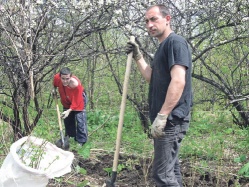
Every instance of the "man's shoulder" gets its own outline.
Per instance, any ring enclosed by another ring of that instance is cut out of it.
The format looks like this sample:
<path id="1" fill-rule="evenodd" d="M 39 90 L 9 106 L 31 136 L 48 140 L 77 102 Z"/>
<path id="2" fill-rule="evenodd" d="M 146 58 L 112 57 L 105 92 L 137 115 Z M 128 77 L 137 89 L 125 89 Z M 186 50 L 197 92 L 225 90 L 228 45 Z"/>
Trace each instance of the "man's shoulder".
<path id="1" fill-rule="evenodd" d="M 186 42 L 186 39 L 182 36 L 175 33 L 171 33 L 171 35 L 169 37 L 170 40 L 178 41 L 182 42 Z"/>
<path id="2" fill-rule="evenodd" d="M 54 79 L 60 79 L 60 74 L 58 73 L 54 75 Z"/>
<path id="3" fill-rule="evenodd" d="M 55 74 L 54 77 L 53 81 L 54 85 L 54 86 L 58 87 L 61 81 L 60 79 L 60 75 L 59 74 Z"/>
<path id="4" fill-rule="evenodd" d="M 186 39 L 182 36 L 175 33 L 171 33 L 165 40 L 162 44 L 162 45 L 164 49 L 167 48 L 178 48 L 180 46 L 185 45 L 183 46 L 188 46 L 188 43 Z"/>

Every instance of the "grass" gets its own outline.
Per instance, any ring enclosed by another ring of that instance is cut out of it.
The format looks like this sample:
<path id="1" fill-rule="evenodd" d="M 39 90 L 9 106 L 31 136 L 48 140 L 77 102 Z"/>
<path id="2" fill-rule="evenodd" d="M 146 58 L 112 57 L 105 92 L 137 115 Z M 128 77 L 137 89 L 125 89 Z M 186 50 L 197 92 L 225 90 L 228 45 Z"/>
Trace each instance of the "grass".
<path id="1" fill-rule="evenodd" d="M 183 141 L 181 151 L 181 156 L 184 158 L 190 155 L 194 156 L 203 157 L 210 159 L 232 158 L 239 154 L 239 152 L 244 152 L 248 145 L 243 143 L 242 139 L 247 142 L 248 136 L 247 134 L 248 130 L 246 129 L 241 129 L 237 126 L 231 123 L 229 117 L 226 113 L 222 113 L 217 114 L 209 112 L 203 115 L 200 113 L 193 113 L 192 121 L 189 130 L 188 134 Z"/>
<path id="2" fill-rule="evenodd" d="M 114 151 L 116 142 L 117 134 L 117 130 L 119 121 L 119 113 L 106 114 L 100 111 L 96 111 L 88 113 L 88 125 L 90 133 L 90 140 L 94 148 L 98 148 L 111 151 Z M 138 118 L 132 113 L 126 113 L 124 117 L 124 122 L 122 130 L 121 149 L 122 152 L 137 154 L 146 154 L 151 151 L 152 147 L 150 141 L 144 133 Z M 141 142 L 145 142 L 142 145 Z"/>
<path id="3" fill-rule="evenodd" d="M 205 172 L 214 173 L 217 179 L 217 186 L 219 186 L 222 179 L 227 178 L 234 178 L 245 177 L 249 176 L 248 162 L 249 162 L 247 155 L 248 155 L 248 129 L 242 129 L 232 123 L 231 116 L 226 112 L 222 112 L 218 113 L 212 112 L 206 111 L 208 112 L 201 111 L 203 112 L 193 112 L 191 125 L 188 133 L 182 143 L 180 155 L 181 159 L 189 160 L 190 166 L 189 170 L 191 170 L 193 177 L 195 172 L 201 175 L 205 176 Z M 239 187 L 241 185 L 237 184 L 235 186 Z"/>
<path id="4" fill-rule="evenodd" d="M 220 112 L 218 113 L 206 111 L 194 111 L 192 115 L 192 119 L 189 130 L 186 136 L 183 140 L 180 153 L 180 158 L 189 160 L 192 171 L 201 174 L 207 171 L 214 172 L 220 177 L 230 171 L 225 171 L 226 165 L 234 165 L 237 169 L 231 173 L 237 176 L 249 176 L 248 161 L 247 154 L 248 156 L 249 136 L 248 129 L 241 129 L 232 123 L 231 117 L 228 112 Z M 75 141 L 70 138 L 70 148 L 75 150 L 77 148 L 78 152 L 81 156 L 86 158 L 89 157 L 91 149 L 99 149 L 114 153 L 115 149 L 117 131 L 119 116 L 119 112 L 111 111 L 97 110 L 95 111 L 87 111 L 88 122 L 89 140 L 84 148 L 78 148 Z M 135 112 L 131 109 L 127 109 L 125 114 L 122 135 L 120 152 L 128 154 L 138 155 L 141 157 L 151 157 L 153 154 L 153 149 L 152 140 L 147 138 L 147 135 L 144 133 L 139 120 Z M 32 133 L 32 135 L 45 139 L 53 143 L 60 138 L 59 128 L 57 120 L 56 112 L 53 108 L 45 112 L 38 125 Z M 1 155 L 3 156 L 8 154 L 8 150 L 11 144 L 11 130 L 5 122 L 0 125 L 1 139 Z M 2 164 L 4 156 L 0 161 Z"/>

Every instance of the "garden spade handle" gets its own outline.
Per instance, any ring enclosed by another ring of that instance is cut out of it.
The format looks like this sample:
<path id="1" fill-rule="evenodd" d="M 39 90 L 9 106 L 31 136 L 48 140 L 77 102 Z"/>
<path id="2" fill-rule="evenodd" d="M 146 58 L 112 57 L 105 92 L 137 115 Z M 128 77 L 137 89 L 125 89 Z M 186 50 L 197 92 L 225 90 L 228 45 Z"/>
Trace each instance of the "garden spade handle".
<path id="1" fill-rule="evenodd" d="M 133 52 L 129 53 L 127 59 L 125 76 L 124 78 L 123 91 L 121 104 L 119 118 L 119 122 L 118 126 L 116 142 L 116 146 L 113 163 L 112 174 L 111 181 L 107 181 L 107 187 L 111 187 L 114 186 L 114 183 L 116 179 L 117 174 L 118 158 L 119 158 L 120 146 L 122 132 L 124 116 L 125 109 L 126 103 L 127 94 L 127 90 L 129 78 L 131 68 Z M 131 41 L 135 42 L 135 37 L 131 35 L 130 40 Z"/>
<path id="2" fill-rule="evenodd" d="M 64 143 L 64 137 L 62 129 L 62 124 L 60 114 L 59 108 L 58 101 L 56 93 L 55 92 L 54 99 L 56 104 L 56 108 L 57 112 L 58 120 L 60 131 L 61 138 L 62 142 L 62 146 L 63 148 L 65 144 Z"/>

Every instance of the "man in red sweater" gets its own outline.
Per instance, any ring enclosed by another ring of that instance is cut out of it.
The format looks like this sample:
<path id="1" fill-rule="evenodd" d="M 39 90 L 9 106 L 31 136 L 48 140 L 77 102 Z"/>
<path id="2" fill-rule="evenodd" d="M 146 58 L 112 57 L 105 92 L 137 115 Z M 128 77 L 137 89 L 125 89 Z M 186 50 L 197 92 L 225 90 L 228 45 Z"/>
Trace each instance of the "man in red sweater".
<path id="1" fill-rule="evenodd" d="M 81 146 L 85 144 L 87 141 L 88 136 L 86 116 L 86 112 L 85 108 L 86 102 L 86 96 L 84 90 L 84 88 L 79 79 L 71 73 L 70 69 L 66 67 L 64 67 L 54 77 L 53 84 L 56 92 L 56 88 L 58 88 L 62 105 L 63 105 L 63 112 L 60 116 L 64 119 L 65 131 L 65 135 L 70 137 L 74 137 L 75 141 L 77 141 Z"/>

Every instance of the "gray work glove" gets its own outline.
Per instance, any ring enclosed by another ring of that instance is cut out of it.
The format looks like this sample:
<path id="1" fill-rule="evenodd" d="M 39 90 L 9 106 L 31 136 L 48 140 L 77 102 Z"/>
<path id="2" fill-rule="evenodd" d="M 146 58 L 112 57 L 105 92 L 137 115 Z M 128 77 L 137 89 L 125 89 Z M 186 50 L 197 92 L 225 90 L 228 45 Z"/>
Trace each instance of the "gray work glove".
<path id="1" fill-rule="evenodd" d="M 69 109 L 67 110 L 63 112 L 62 111 L 61 118 L 63 118 L 64 119 L 68 117 L 68 116 L 71 111 L 71 109 Z"/>
<path id="2" fill-rule="evenodd" d="M 166 125 L 167 121 L 167 119 L 168 115 L 160 114 L 158 112 L 158 114 L 154 121 L 152 125 L 151 132 L 151 133 L 154 139 L 155 138 L 159 138 L 165 135 L 164 129 Z"/>
<path id="3" fill-rule="evenodd" d="M 137 43 L 132 41 L 128 41 L 126 46 L 126 50 L 125 48 L 127 54 L 131 53 L 132 51 L 133 53 L 133 57 L 137 62 L 140 58 L 141 60 L 142 55 L 139 49 L 139 47 Z"/>
<path id="4" fill-rule="evenodd" d="M 57 94 L 56 89 L 52 89 L 51 94 L 51 95 L 54 99 L 56 97 L 57 99 Z"/>

